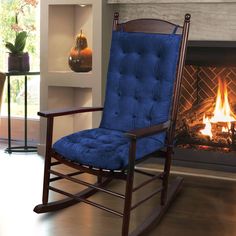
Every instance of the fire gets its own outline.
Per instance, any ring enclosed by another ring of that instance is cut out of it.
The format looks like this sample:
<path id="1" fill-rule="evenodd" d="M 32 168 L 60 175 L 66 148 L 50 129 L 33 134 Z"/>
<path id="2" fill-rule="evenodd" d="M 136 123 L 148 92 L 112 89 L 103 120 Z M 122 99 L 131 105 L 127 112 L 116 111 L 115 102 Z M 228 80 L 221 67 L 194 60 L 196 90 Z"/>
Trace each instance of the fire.
<path id="1" fill-rule="evenodd" d="M 204 113 L 203 122 L 205 124 L 205 128 L 199 131 L 204 135 L 210 136 L 208 137 L 212 138 L 212 134 L 211 129 L 211 127 L 212 129 L 210 120 L 207 116 L 206 118 Z"/>
<path id="2" fill-rule="evenodd" d="M 220 122 L 226 122 L 228 123 L 236 120 L 236 118 L 232 111 L 231 111 L 228 99 L 228 94 L 226 82 L 219 79 L 218 82 L 218 88 L 216 102 L 215 109 L 213 113 L 215 115 L 211 118 L 211 122 L 213 123 Z"/>
<path id="3" fill-rule="evenodd" d="M 204 125 L 205 123 L 205 128 L 199 131 L 203 134 L 208 135 L 211 139 L 212 137 L 211 124 L 212 123 L 222 122 L 227 123 L 227 127 L 222 127 L 222 132 L 227 132 L 230 127 L 230 122 L 236 121 L 236 116 L 232 111 L 229 104 L 227 86 L 225 81 L 220 79 L 218 79 L 218 88 L 215 107 L 213 114 L 213 117 L 209 118 L 204 115 L 203 120 Z"/>

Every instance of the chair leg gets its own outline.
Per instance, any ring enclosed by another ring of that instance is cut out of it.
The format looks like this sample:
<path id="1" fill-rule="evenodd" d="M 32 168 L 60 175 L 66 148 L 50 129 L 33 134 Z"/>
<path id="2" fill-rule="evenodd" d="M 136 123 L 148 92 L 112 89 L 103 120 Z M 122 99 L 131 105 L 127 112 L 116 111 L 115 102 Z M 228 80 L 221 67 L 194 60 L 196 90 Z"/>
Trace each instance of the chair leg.
<path id="1" fill-rule="evenodd" d="M 133 187 L 134 173 L 134 165 L 136 153 L 136 140 L 131 140 L 131 143 L 129 153 L 129 164 L 128 169 L 126 182 L 125 199 L 123 215 L 122 230 L 122 236 L 128 236 L 129 232 L 130 217 L 132 200 Z"/>
<path id="2" fill-rule="evenodd" d="M 102 183 L 103 179 L 102 176 L 97 176 L 97 181 L 98 183 Z M 102 169 L 99 170 L 102 171 Z"/>
<path id="3" fill-rule="evenodd" d="M 123 215 L 122 230 L 122 236 L 128 236 L 129 232 L 130 217 L 131 209 L 132 199 L 133 181 L 133 173 L 130 173 L 127 178 L 126 185 L 125 199 Z"/>
<path id="4" fill-rule="evenodd" d="M 43 204 L 47 204 L 48 203 L 49 189 L 49 183 L 50 173 L 49 173 L 51 165 L 51 156 L 47 156 L 45 157 L 44 174 L 43 189 L 43 193 L 42 202 Z"/>
<path id="5" fill-rule="evenodd" d="M 173 148 L 171 147 L 167 147 L 166 157 L 164 167 L 164 172 L 163 181 L 162 183 L 163 189 L 161 193 L 161 205 L 165 205 L 167 198 L 168 183 L 170 170 L 172 158 Z"/>
<path id="6" fill-rule="evenodd" d="M 47 132 L 46 147 L 46 151 L 44 169 L 44 174 L 43 191 L 43 195 L 42 202 L 43 204 L 47 204 L 48 203 L 49 187 L 49 181 L 50 175 L 49 171 L 51 167 L 51 154 L 52 140 L 53 128 L 53 124 L 54 120 L 53 117 L 51 117 L 47 119 Z"/>

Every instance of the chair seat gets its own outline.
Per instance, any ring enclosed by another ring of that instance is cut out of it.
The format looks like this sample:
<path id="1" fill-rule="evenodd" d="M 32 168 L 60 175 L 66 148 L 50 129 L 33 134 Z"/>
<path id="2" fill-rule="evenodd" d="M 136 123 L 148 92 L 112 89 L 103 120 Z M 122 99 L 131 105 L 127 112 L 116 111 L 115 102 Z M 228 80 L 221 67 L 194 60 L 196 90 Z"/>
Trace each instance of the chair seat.
<path id="1" fill-rule="evenodd" d="M 129 147 L 130 141 L 122 131 L 113 130 L 101 128 L 96 128 L 78 132 L 64 137 L 60 139 L 53 145 L 53 149 L 59 154 L 65 158 L 80 164 L 85 165 L 91 166 L 97 168 L 107 169 L 112 170 L 119 170 L 123 169 L 128 165 L 129 151 Z M 165 133 L 161 133 L 151 137 L 139 139 L 137 142 L 137 146 L 136 159 L 140 159 L 142 157 L 163 147 L 165 138 Z"/>

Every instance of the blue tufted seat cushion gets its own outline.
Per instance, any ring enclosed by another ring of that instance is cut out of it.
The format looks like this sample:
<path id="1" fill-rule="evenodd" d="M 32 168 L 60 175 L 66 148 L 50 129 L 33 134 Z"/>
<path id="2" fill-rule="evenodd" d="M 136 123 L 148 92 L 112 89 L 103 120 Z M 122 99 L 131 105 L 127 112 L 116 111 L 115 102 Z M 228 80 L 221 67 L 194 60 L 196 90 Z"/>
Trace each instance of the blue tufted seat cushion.
<path id="1" fill-rule="evenodd" d="M 112 130 L 101 128 L 97 128 L 95 129 L 85 130 L 67 136 L 57 141 L 54 145 L 54 149 L 64 157 L 72 161 L 85 165 L 92 166 L 98 168 L 113 170 L 119 170 L 124 168 L 127 166 L 128 162 L 129 147 L 130 141 L 124 133 L 120 131 Z M 154 151 L 164 146 L 164 143 L 158 140 L 162 140 L 164 133 L 162 133 L 154 138 L 151 137 L 147 138 L 139 139 L 137 143 L 137 159 L 139 159 L 148 153 L 150 153 L 150 150 Z"/>
<path id="2" fill-rule="evenodd" d="M 138 128 L 149 127 L 167 121 L 169 116 L 172 99 L 174 81 L 178 59 L 181 36 L 173 34 L 128 33 L 126 32 L 113 32 L 110 54 L 105 101 L 103 114 L 100 127 L 96 129 L 82 131 L 65 137 L 56 142 L 53 147 L 58 153 L 69 159 L 79 163 L 105 169 L 122 169 L 126 167 L 128 160 L 129 140 L 124 136 L 124 132 Z M 165 140 L 165 133 L 161 133 L 156 135 L 138 140 L 136 158 L 138 159 L 164 146 Z"/>

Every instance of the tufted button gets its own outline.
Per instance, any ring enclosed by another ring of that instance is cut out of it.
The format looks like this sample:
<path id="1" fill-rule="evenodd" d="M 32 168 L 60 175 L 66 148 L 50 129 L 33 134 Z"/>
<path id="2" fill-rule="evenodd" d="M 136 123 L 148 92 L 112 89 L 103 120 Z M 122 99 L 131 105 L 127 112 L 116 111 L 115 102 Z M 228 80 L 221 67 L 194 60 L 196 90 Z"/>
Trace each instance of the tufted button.
<path id="1" fill-rule="evenodd" d="M 147 120 L 151 121 L 152 119 L 152 118 L 149 114 L 147 117 Z"/>
<path id="2" fill-rule="evenodd" d="M 115 116 L 118 116 L 118 112 L 116 111 L 114 112 Z"/>
<path id="3" fill-rule="evenodd" d="M 137 59 L 141 57 L 142 56 L 142 52 L 135 52 L 135 54 L 137 58 Z"/>
<path id="4" fill-rule="evenodd" d="M 134 113 L 132 116 L 132 118 L 136 118 L 137 117 Z"/>

